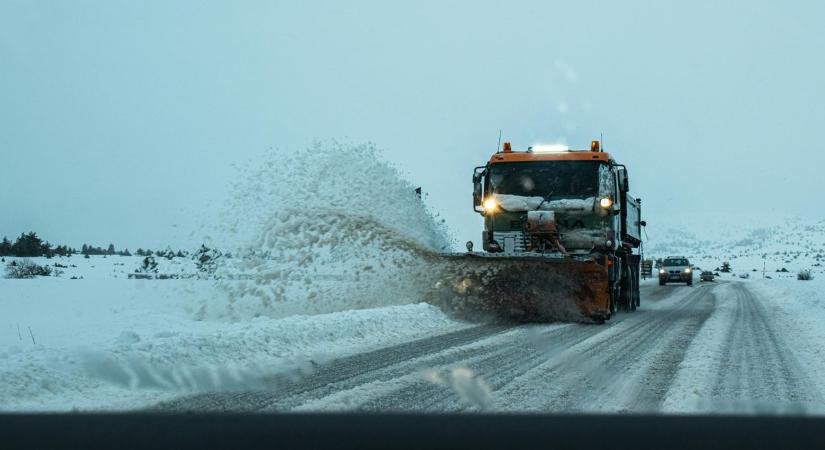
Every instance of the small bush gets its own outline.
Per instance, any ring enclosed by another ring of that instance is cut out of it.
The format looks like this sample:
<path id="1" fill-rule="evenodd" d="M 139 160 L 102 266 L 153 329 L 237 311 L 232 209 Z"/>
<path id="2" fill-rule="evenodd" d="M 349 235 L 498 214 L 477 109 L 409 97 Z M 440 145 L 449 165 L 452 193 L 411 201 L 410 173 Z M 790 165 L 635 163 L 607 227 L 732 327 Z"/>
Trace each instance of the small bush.
<path id="1" fill-rule="evenodd" d="M 134 271 L 137 273 L 158 273 L 158 265 L 154 257 L 150 256 L 146 256 L 143 260 L 140 267 Z"/>
<path id="2" fill-rule="evenodd" d="M 812 274 L 810 269 L 803 269 L 798 272 L 797 277 L 798 280 L 811 280 L 814 278 Z"/>
<path id="3" fill-rule="evenodd" d="M 15 279 L 29 279 L 38 276 L 50 276 L 52 273 L 52 268 L 48 266 L 40 266 L 28 260 L 24 260 L 17 263 L 13 262 L 7 265 L 5 269 L 6 274 L 6 278 Z"/>
<path id="4" fill-rule="evenodd" d="M 206 277 L 213 276 L 221 262 L 222 253 L 216 249 L 211 249 L 203 245 L 192 257 L 196 266 L 201 275 Z"/>

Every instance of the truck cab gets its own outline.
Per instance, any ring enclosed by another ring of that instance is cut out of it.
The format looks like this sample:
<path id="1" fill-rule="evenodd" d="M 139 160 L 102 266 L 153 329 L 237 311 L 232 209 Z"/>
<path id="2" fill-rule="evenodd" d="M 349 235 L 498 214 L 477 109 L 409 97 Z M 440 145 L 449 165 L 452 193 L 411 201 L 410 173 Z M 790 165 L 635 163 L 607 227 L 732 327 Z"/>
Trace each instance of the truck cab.
<path id="1" fill-rule="evenodd" d="M 476 168 L 474 175 L 474 209 L 484 217 L 484 229 L 482 235 L 483 249 L 487 252 L 519 253 L 524 252 L 553 253 L 564 256 L 581 257 L 597 253 L 608 254 L 638 247 L 641 241 L 640 201 L 629 195 L 629 182 L 626 167 L 617 163 L 610 154 L 600 150 L 598 141 L 593 141 L 590 151 L 577 151 L 558 146 L 537 146 L 528 148 L 526 152 L 513 152 L 508 142 L 504 144 L 503 150 L 493 155 L 486 166 Z M 550 239 L 537 239 L 533 231 L 538 221 L 547 224 L 546 233 Z"/>
<path id="2" fill-rule="evenodd" d="M 604 273 L 604 284 L 593 284 L 592 289 L 609 297 L 609 310 L 602 316 L 607 317 L 618 308 L 633 311 L 639 304 L 640 255 L 633 252 L 641 245 L 641 227 L 646 224 L 641 220 L 640 200 L 630 195 L 627 168 L 601 149 L 599 141 L 592 141 L 590 150 L 573 150 L 557 145 L 528 147 L 526 151 L 514 151 L 506 141 L 484 166 L 476 167 L 473 176 L 473 209 L 483 217 L 482 245 L 485 252 L 491 255 L 552 258 L 600 265 Z"/>

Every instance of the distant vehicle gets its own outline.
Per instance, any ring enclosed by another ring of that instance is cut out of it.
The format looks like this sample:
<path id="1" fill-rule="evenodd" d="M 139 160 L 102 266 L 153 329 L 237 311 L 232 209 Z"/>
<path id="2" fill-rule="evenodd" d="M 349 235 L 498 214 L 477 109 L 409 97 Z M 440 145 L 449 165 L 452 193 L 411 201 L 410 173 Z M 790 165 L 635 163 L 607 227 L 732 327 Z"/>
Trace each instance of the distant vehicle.
<path id="1" fill-rule="evenodd" d="M 659 269 L 659 285 L 664 285 L 670 282 L 685 282 L 687 286 L 691 286 L 693 282 L 693 270 L 687 258 L 683 256 L 670 256 L 663 261 Z"/>
<path id="2" fill-rule="evenodd" d="M 713 272 L 709 271 L 702 271 L 700 275 L 700 281 L 704 282 L 707 281 L 714 281 L 715 276 Z"/>

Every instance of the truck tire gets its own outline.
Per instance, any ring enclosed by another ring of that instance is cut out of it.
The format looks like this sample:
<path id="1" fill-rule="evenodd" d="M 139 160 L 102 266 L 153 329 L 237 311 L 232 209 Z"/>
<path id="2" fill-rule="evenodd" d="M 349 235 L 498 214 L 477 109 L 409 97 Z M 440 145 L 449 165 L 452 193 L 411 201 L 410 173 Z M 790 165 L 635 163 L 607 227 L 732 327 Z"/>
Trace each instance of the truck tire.
<path id="1" fill-rule="evenodd" d="M 634 276 L 632 266 L 628 264 L 625 264 L 622 272 L 623 274 L 622 279 L 620 284 L 621 288 L 620 301 L 620 308 L 624 311 L 632 312 L 635 311 L 634 286 Z"/>
<path id="2" fill-rule="evenodd" d="M 610 312 L 611 316 L 618 312 L 618 304 L 620 300 L 620 290 L 619 286 L 611 287 L 610 294 Z"/>
<path id="3" fill-rule="evenodd" d="M 663 286 L 667 283 L 664 280 L 660 279 L 659 281 L 659 285 L 662 286 Z"/>

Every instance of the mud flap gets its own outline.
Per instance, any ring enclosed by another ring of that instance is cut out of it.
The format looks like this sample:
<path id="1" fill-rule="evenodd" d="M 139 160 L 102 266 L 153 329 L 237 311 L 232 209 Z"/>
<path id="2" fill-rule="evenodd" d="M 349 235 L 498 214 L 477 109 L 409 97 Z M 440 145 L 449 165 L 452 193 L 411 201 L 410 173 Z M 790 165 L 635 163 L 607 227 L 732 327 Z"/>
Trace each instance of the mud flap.
<path id="1" fill-rule="evenodd" d="M 467 317 L 482 315 L 526 321 L 557 321 L 602 322 L 610 316 L 608 272 L 606 266 L 591 260 L 584 261 L 567 258 L 557 258 L 538 255 L 507 255 L 480 253 L 442 254 L 444 266 L 441 279 L 433 286 L 429 301 L 452 313 Z"/>

